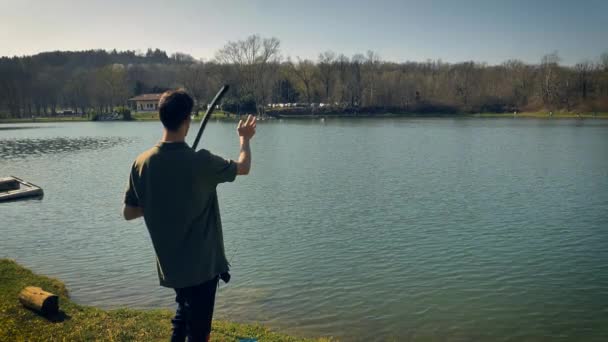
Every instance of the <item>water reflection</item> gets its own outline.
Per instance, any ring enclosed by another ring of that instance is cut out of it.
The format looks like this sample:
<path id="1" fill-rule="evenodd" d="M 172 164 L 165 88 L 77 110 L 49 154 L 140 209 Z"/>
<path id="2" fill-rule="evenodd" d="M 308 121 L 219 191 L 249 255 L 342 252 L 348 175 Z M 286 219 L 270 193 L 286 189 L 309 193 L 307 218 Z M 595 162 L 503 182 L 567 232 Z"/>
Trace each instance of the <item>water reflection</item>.
<path id="1" fill-rule="evenodd" d="M 48 128 L 49 126 L 44 127 L 40 126 L 0 126 L 0 131 L 5 130 L 18 130 L 31 129 Z"/>
<path id="2" fill-rule="evenodd" d="M 0 140 L 0 158 L 16 159 L 26 156 L 61 153 L 72 153 L 80 151 L 98 150 L 112 147 L 121 144 L 128 143 L 130 140 L 122 137 L 80 137 L 74 138 L 59 137 L 55 138 L 27 139 L 14 139 Z"/>

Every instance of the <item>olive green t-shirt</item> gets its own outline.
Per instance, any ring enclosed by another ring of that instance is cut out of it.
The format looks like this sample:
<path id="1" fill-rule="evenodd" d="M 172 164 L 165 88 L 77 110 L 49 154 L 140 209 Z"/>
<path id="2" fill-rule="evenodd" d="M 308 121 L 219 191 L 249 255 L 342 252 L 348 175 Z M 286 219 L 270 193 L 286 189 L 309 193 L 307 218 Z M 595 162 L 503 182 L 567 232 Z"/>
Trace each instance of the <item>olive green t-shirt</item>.
<path id="1" fill-rule="evenodd" d="M 229 266 L 224 251 L 223 236 L 216 187 L 219 183 L 234 181 L 237 172 L 236 163 L 217 156 L 204 149 L 196 152 L 184 142 L 162 142 L 138 156 L 132 167 L 125 196 L 124 203 L 130 206 L 143 207 L 144 217 L 156 254 L 158 275 L 162 286 L 180 288 L 198 285 L 228 270 Z"/>

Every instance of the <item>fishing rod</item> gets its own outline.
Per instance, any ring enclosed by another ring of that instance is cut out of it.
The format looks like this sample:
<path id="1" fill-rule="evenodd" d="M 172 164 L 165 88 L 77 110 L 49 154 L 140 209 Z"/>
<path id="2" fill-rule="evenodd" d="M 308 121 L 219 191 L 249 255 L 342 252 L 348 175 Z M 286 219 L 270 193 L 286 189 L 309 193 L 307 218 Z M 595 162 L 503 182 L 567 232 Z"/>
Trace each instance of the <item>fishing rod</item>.
<path id="1" fill-rule="evenodd" d="M 195 151 L 201 138 L 202 134 L 213 111 L 216 106 L 217 102 L 219 102 L 225 94 L 229 88 L 229 85 L 223 85 L 211 102 L 201 122 L 200 127 L 198 131 L 192 147 Z"/>
<path id="2" fill-rule="evenodd" d="M 228 90 L 230 86 L 226 85 L 223 85 L 211 102 L 202 120 L 201 121 L 200 126 L 193 144 L 191 148 L 195 151 L 200 141 L 202 134 L 213 111 L 216 105 L 222 98 Z M 226 284 L 229 282 L 231 277 L 229 272 L 222 272 L 219 276 Z"/>

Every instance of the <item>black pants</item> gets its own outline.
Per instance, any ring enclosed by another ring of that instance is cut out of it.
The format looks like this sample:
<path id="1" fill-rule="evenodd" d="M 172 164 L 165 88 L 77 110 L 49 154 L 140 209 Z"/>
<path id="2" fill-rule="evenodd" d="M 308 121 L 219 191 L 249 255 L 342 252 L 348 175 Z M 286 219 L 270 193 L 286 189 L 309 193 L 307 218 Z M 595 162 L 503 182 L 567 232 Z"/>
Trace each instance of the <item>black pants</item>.
<path id="1" fill-rule="evenodd" d="M 218 277 L 199 285 L 185 288 L 175 289 L 176 293 L 176 301 L 178 305 L 174 319 L 172 321 L 173 327 L 172 342 L 183 341 L 188 337 L 188 342 L 208 341 L 210 333 L 214 307 L 216 291 L 218 283 Z"/>

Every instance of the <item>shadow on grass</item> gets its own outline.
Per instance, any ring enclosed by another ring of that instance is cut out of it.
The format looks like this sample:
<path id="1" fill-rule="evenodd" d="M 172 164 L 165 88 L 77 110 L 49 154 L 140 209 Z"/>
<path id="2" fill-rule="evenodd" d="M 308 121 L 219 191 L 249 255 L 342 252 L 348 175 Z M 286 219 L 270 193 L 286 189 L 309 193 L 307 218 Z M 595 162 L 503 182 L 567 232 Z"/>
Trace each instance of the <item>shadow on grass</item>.
<path id="1" fill-rule="evenodd" d="M 46 317 L 48 321 L 55 323 L 58 323 L 66 321 L 71 319 L 71 316 L 67 315 L 65 312 L 60 310 L 60 311 L 54 314 L 47 317 Z"/>
<path id="2" fill-rule="evenodd" d="M 39 312 L 35 310 L 25 307 L 25 309 L 37 315 L 38 316 L 43 318 L 52 323 L 59 323 L 70 320 L 71 316 L 67 315 L 64 311 L 60 310 L 58 312 L 50 314 L 42 314 Z"/>

